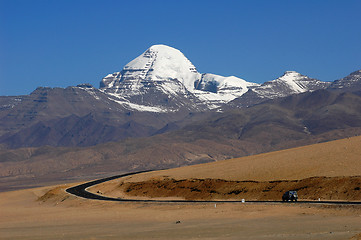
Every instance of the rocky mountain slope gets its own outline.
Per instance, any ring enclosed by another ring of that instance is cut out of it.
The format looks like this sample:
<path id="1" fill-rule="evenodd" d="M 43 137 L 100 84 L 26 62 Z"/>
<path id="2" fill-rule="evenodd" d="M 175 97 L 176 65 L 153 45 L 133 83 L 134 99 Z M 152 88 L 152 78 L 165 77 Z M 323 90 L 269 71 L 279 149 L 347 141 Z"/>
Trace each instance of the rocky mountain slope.
<path id="1" fill-rule="evenodd" d="M 56 148 L 52 147 L 26 148 L 0 151 L 0 181 L 2 186 L 18 185 L 21 180 L 27 184 L 52 179 L 82 178 L 106 174 L 148 169 L 154 169 L 174 167 L 221 160 L 305 145 L 353 136 L 361 134 L 361 97 L 359 93 L 340 92 L 327 90 L 317 90 L 317 91 L 300 94 L 272 100 L 247 108 L 224 112 L 214 116 L 210 116 L 205 120 L 194 122 L 178 130 L 143 138 L 132 138 L 116 142 L 100 144 L 91 147 L 77 148 Z"/>
<path id="2" fill-rule="evenodd" d="M 143 108 L 135 103 L 124 102 L 120 103 L 119 99 L 101 91 L 89 85 L 83 84 L 76 87 L 60 88 L 38 88 L 29 95 L 13 97 L 0 97 L 0 144 L 5 148 L 13 148 L 33 146 L 88 146 L 111 141 L 117 141 L 131 137 L 144 137 L 173 129 L 177 129 L 193 119 L 199 118 L 204 113 L 190 113 L 189 111 L 163 112 L 159 108 L 151 107 L 144 110 L 134 111 L 129 110 L 129 106 Z"/>
<path id="3" fill-rule="evenodd" d="M 349 75 L 341 79 L 335 81 L 331 84 L 330 89 L 346 91 L 360 91 L 361 89 L 361 70 L 359 70 L 354 72 L 353 72 Z"/>

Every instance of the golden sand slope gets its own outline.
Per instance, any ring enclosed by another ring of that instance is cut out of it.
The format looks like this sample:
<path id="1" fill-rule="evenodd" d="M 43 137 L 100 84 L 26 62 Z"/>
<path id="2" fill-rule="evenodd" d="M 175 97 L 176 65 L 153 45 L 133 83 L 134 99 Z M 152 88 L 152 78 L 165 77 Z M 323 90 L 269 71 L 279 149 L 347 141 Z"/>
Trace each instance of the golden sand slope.
<path id="1" fill-rule="evenodd" d="M 243 181 L 246 180 L 263 181 L 280 180 L 297 180 L 317 176 L 325 176 L 329 177 L 342 176 L 361 176 L 361 136 L 349 138 L 323 143 L 257 155 L 198 165 L 184 167 L 162 171 L 147 173 L 128 178 L 128 181 L 141 181 L 147 179 L 162 177 L 166 176 L 173 179 L 208 178 Z"/>

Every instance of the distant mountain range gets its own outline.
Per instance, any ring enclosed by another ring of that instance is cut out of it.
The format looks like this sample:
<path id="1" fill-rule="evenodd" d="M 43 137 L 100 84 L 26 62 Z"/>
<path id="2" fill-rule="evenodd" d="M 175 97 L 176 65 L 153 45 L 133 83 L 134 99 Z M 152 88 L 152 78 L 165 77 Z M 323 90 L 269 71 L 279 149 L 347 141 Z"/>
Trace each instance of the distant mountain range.
<path id="1" fill-rule="evenodd" d="M 29 95 L 21 96 L 0 96 L 0 190 L 31 186 L 66 179 L 73 180 L 135 170 L 157 169 L 181 166 L 261 153 L 353 136 L 361 134 L 361 70 L 333 82 L 323 82 L 303 75 L 294 71 L 288 71 L 277 79 L 260 84 L 252 83 L 236 77 L 225 77 L 207 73 L 199 73 L 195 67 L 179 50 L 163 45 L 155 45 L 125 66 L 121 71 L 108 75 L 101 80 L 99 89 L 87 84 L 64 88 L 51 88 L 39 87 Z"/>
<path id="2" fill-rule="evenodd" d="M 207 73 L 203 74 L 198 72 L 196 68 L 179 50 L 163 45 L 154 45 L 125 66 L 121 71 L 110 74 L 103 78 L 99 90 L 88 84 L 81 84 L 75 87 L 61 88 L 48 88 L 40 87 L 29 95 L 23 96 L 0 97 L 0 143 L 3 148 L 14 148 L 49 145 L 54 146 L 90 146 L 111 141 L 117 141 L 131 137 L 146 137 L 173 130 L 179 129 L 190 123 L 224 111 L 251 106 L 272 99 L 323 89 L 350 91 L 361 89 L 360 71 L 355 72 L 344 78 L 333 82 L 323 82 L 303 75 L 293 71 L 288 71 L 278 79 L 267 82 L 261 85 L 249 82 L 236 77 L 225 77 Z"/>

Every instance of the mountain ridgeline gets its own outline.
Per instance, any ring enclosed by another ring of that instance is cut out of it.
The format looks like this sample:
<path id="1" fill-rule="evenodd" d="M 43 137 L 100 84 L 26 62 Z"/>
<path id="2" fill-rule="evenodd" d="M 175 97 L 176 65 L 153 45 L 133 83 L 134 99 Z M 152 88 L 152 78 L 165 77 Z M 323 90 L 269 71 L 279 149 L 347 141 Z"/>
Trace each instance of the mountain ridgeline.
<path id="1" fill-rule="evenodd" d="M 129 63 L 120 71 L 107 75 L 101 80 L 99 90 L 88 84 L 81 84 L 75 87 L 61 88 L 48 88 L 40 87 L 29 95 L 8 97 L 4 96 L 0 97 L 0 144 L 3 149 L 11 149 L 24 147 L 57 146 L 91 146 L 106 142 L 117 141 L 129 138 L 147 137 L 182 128 L 189 124 L 234 110 L 253 106 L 269 100 L 325 89 L 329 91 L 350 92 L 361 90 L 360 70 L 355 72 L 344 78 L 333 82 L 323 82 L 303 75 L 294 71 L 288 71 L 280 78 L 260 84 L 249 82 L 233 76 L 225 77 L 208 73 L 199 73 L 196 68 L 179 50 L 163 45 L 154 45 Z"/>

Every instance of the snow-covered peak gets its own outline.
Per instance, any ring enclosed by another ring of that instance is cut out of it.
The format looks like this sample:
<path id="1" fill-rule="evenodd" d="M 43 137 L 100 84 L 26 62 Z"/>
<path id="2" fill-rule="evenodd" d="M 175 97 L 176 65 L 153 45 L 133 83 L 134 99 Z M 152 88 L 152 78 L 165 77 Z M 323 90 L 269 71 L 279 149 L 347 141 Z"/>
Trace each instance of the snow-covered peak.
<path id="1" fill-rule="evenodd" d="M 198 84 L 208 85 L 213 84 L 217 87 L 218 91 L 221 89 L 227 89 L 237 87 L 235 88 L 242 87 L 247 87 L 251 85 L 253 86 L 257 86 L 259 84 L 247 82 L 243 79 L 233 76 L 226 77 L 208 73 L 202 75 L 201 82 Z"/>
<path id="2" fill-rule="evenodd" d="M 141 71 L 141 73 L 136 74 L 142 79 L 146 80 L 169 79 L 176 79 L 182 83 L 188 90 L 192 90 L 194 87 L 194 82 L 199 75 L 194 65 L 186 58 L 182 52 L 174 48 L 164 45 L 153 45 L 142 54 L 133 60 L 124 67 L 123 72 L 132 71 Z"/>
<path id="3" fill-rule="evenodd" d="M 293 94 L 302 93 L 308 91 L 313 91 L 318 89 L 322 89 L 328 87 L 330 83 L 320 81 L 316 79 L 310 78 L 295 71 L 286 71 L 282 76 L 274 80 L 266 82 L 259 87 L 252 89 L 253 92 L 257 93 L 259 97 L 272 99 L 278 97 L 282 97 L 287 96 Z"/>
<path id="4" fill-rule="evenodd" d="M 215 107 L 221 103 L 226 103 L 242 95 L 247 92 L 250 88 L 259 86 L 259 84 L 255 83 L 248 82 L 240 78 L 234 76 L 226 77 L 221 76 L 207 73 L 208 74 L 202 74 L 201 78 L 195 82 L 195 86 L 196 90 L 194 93 L 201 99 L 210 103 Z"/>
<path id="5" fill-rule="evenodd" d="M 255 83 L 248 82 L 240 78 L 234 76 L 226 77 L 221 76 L 214 74 L 208 73 L 204 73 L 200 79 L 196 81 L 194 85 L 195 89 L 218 94 L 231 94 L 230 99 L 233 95 L 238 97 L 247 92 L 249 87 L 255 87 L 260 85 Z"/>
<path id="6" fill-rule="evenodd" d="M 265 83 L 261 85 L 249 82 L 233 76 L 227 77 L 206 73 L 202 74 L 198 72 L 195 66 L 186 58 L 182 52 L 172 47 L 164 45 L 153 45 L 140 55 L 129 63 L 120 71 L 108 75 L 104 77 L 100 85 L 101 91 L 111 94 L 131 103 L 137 104 L 145 107 L 141 109 L 161 109 L 159 108 L 176 111 L 176 109 L 193 107 L 194 110 L 210 109 L 220 107 L 225 104 L 248 93 L 256 94 L 259 98 L 266 99 L 285 96 L 292 94 L 323 88 L 328 85 L 315 79 L 309 78 L 295 71 L 287 71 L 279 78 Z"/>
<path id="7" fill-rule="evenodd" d="M 190 101 L 192 106 L 200 109 L 209 108 L 215 108 L 236 98 L 248 91 L 249 87 L 255 87 L 259 84 L 249 83 L 242 79 L 233 76 L 229 77 L 225 77 L 213 74 L 203 74 L 199 73 L 194 65 L 186 58 L 182 52 L 172 47 L 164 45 L 153 45 L 140 55 L 130 62 L 120 71 L 110 74 L 103 78 L 100 84 L 101 91 L 115 95 L 134 103 L 141 105 L 153 107 L 160 107 L 164 105 L 173 105 L 173 109 L 185 106 L 185 100 Z"/>
<path id="8" fill-rule="evenodd" d="M 312 79 L 295 71 L 286 71 L 282 76 L 274 80 L 267 82 L 266 82 L 261 86 L 268 87 L 266 88 L 277 85 L 281 87 L 281 85 L 283 89 L 290 89 L 287 91 L 294 93 L 301 93 L 309 90 L 307 84 L 308 86 L 310 82 L 317 81 L 319 80 L 313 79 Z"/>
<path id="9" fill-rule="evenodd" d="M 294 71 L 285 71 L 283 75 L 279 78 L 282 79 L 289 79 L 303 77 L 303 75 L 298 72 Z"/>
<path id="10" fill-rule="evenodd" d="M 287 71 L 280 77 L 270 82 L 283 82 L 283 83 L 288 85 L 290 89 L 297 93 L 300 93 L 306 91 L 305 87 L 301 84 L 300 85 L 300 80 L 303 80 L 308 77 L 301 74 L 295 71 Z"/>
<path id="11" fill-rule="evenodd" d="M 161 45 L 154 45 L 149 48 L 142 54 L 133 60 L 124 67 L 124 69 L 139 69 L 144 67 L 148 63 L 150 59 L 155 60 L 157 60 L 158 63 L 163 64 L 167 64 L 171 63 L 174 67 L 174 63 L 176 63 L 190 67 L 194 68 L 194 67 L 190 62 L 183 54 L 181 51 L 172 47 L 159 44 Z"/>

